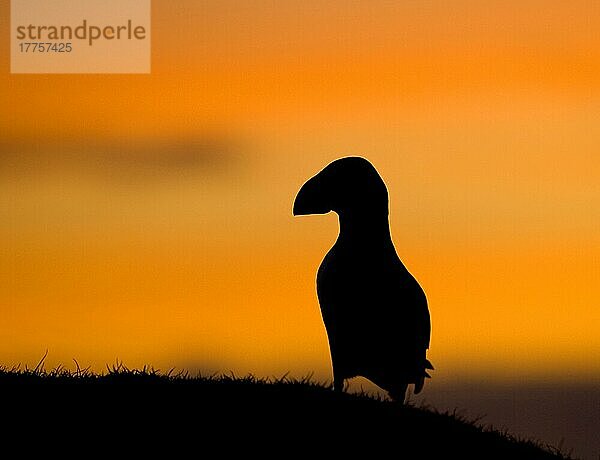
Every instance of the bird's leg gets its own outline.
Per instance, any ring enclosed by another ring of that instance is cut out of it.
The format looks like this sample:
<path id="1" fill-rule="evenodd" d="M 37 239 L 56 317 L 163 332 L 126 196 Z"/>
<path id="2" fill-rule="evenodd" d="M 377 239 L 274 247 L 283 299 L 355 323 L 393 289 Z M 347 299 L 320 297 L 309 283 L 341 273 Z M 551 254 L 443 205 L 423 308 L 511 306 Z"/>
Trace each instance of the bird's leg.
<path id="1" fill-rule="evenodd" d="M 334 380 L 333 387 L 334 392 L 338 393 L 342 393 L 344 389 L 344 378 L 334 376 Z"/>
<path id="2" fill-rule="evenodd" d="M 388 391 L 388 393 L 391 399 L 395 402 L 400 404 L 404 404 L 406 398 L 406 394 L 408 386 L 407 384 L 402 384 L 404 385 L 399 385 L 394 388 L 393 389 Z"/>

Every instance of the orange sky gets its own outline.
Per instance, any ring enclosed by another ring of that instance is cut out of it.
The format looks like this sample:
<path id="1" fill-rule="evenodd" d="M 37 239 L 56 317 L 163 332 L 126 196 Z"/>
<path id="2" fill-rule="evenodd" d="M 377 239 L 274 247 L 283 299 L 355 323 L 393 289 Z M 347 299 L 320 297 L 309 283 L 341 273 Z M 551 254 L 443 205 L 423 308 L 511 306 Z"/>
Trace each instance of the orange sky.
<path id="1" fill-rule="evenodd" d="M 600 377 L 600 179 L 600 7 L 597 2 L 501 1 L 466 2 L 168 1 L 153 0 L 151 75 L 9 75 L 8 43 L 0 44 L 0 363 L 33 363 L 49 348 L 48 366 L 77 360 L 98 369 L 118 358 L 131 366 L 180 367 L 255 373 L 329 376 L 329 355 L 314 288 L 315 271 L 338 231 L 335 216 L 291 217 L 291 204 L 300 184 L 331 160 L 349 154 L 369 157 L 383 176 L 390 190 L 392 234 L 400 256 L 426 289 L 434 326 L 430 354 L 439 379 L 488 375 L 509 379 L 535 376 L 545 378 Z M 8 5 L 1 3 L 0 32 L 8 37 Z"/>

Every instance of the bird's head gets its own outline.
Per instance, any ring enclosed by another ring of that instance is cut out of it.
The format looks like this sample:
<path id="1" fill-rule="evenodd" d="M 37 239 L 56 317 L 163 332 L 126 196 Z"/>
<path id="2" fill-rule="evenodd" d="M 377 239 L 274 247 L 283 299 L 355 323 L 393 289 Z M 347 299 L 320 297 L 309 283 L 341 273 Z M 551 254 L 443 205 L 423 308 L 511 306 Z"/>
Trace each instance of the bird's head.
<path id="1" fill-rule="evenodd" d="M 341 216 L 363 216 L 375 213 L 388 213 L 388 195 L 386 186 L 381 177 L 371 163 L 362 157 L 346 157 L 334 161 L 305 183 L 301 188 L 294 201 L 293 210 L 294 215 L 324 214 L 332 211 Z"/>

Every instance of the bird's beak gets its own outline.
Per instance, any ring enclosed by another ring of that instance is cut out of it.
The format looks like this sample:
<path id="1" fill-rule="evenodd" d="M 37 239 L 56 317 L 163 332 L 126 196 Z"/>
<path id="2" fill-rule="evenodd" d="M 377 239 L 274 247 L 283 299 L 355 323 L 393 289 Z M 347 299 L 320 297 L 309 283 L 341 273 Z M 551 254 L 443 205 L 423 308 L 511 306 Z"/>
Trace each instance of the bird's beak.
<path id="1" fill-rule="evenodd" d="M 329 201 L 330 201 L 328 195 L 323 179 L 320 174 L 318 174 L 309 180 L 302 186 L 295 199 L 293 207 L 293 215 L 325 214 L 332 210 Z"/>

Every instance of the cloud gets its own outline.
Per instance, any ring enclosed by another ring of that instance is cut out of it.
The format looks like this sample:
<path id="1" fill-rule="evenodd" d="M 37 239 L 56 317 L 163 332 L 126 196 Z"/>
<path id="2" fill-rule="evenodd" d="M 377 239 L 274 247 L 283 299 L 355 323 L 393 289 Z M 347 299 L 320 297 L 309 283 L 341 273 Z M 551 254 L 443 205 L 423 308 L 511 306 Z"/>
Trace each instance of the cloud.
<path id="1" fill-rule="evenodd" d="M 241 143 L 231 136 L 221 133 L 204 133 L 197 136 L 184 136 L 120 139 L 79 138 L 71 137 L 39 140 L 34 137 L 16 136 L 0 141 L 0 174 L 28 174 L 41 172 L 58 173 L 68 171 L 85 172 L 116 177 L 126 174 L 130 178 L 145 178 L 157 175 L 162 176 L 172 174 L 195 173 L 217 174 L 226 172 L 239 165 L 243 156 Z"/>

